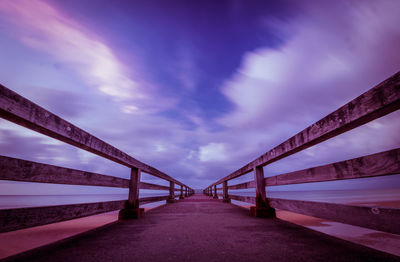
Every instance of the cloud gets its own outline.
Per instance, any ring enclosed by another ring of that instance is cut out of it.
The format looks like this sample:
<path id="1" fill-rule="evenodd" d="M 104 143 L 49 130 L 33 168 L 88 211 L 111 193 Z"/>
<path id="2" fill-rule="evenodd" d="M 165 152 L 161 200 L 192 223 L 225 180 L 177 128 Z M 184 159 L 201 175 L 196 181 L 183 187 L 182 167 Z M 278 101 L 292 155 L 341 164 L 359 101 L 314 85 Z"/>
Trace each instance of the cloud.
<path id="1" fill-rule="evenodd" d="M 321 107 L 325 108 L 323 114 L 328 113 L 348 100 L 348 97 L 356 96 L 394 73 L 398 70 L 400 62 L 400 53 L 395 51 L 400 42 L 400 28 L 392 26 L 400 21 L 395 11 L 400 3 L 387 1 L 383 3 L 359 2 L 351 6 L 346 6 L 339 2 L 345 12 L 340 16 L 336 13 L 330 12 L 320 5 L 307 10 L 307 16 L 294 21 L 290 27 L 294 32 L 285 45 L 278 49 L 264 48 L 250 52 L 245 55 L 241 66 L 233 77 L 224 84 L 223 92 L 227 98 L 236 105 L 236 111 L 222 118 L 221 122 L 229 126 L 250 124 L 259 120 L 268 124 L 292 118 L 299 114 L 318 116 L 318 112 Z M 331 24 L 335 17 L 345 17 L 336 25 Z"/>
<path id="2" fill-rule="evenodd" d="M 235 111 L 221 118 L 220 122 L 229 127 L 268 127 L 269 131 L 275 126 L 284 123 L 293 123 L 306 125 L 329 113 L 397 71 L 400 64 L 400 52 L 395 52 L 400 43 L 400 28 L 391 25 L 400 22 L 395 11 L 400 4 L 394 1 L 387 1 L 383 3 L 367 2 L 351 2 L 355 5 L 348 6 L 339 1 L 341 9 L 332 11 L 346 11 L 339 16 L 334 12 L 329 12 L 330 5 L 326 7 L 321 4 L 306 9 L 306 15 L 294 20 L 290 26 L 293 31 L 289 40 L 279 49 L 262 48 L 248 53 L 244 56 L 242 64 L 233 77 L 226 82 L 222 90 L 225 95 L 236 107 Z M 339 18 L 337 25 L 332 22 Z"/>
<path id="3" fill-rule="evenodd" d="M 225 160 L 226 158 L 226 150 L 224 144 L 220 143 L 208 143 L 208 144 L 204 146 L 200 146 L 199 151 L 199 157 L 200 161 L 204 162 L 208 162 Z"/>
<path id="4" fill-rule="evenodd" d="M 68 17 L 44 1 L 17 0 L 19 1 L 6 0 L 0 2 L 0 11 L 7 20 L 19 27 L 14 34 L 25 44 L 50 55 L 81 77 L 87 86 L 94 88 L 104 95 L 111 97 L 116 103 L 120 104 L 121 111 L 128 114 L 139 113 L 133 108 L 139 108 L 144 111 L 156 111 L 174 105 L 175 100 L 158 98 L 158 104 L 154 104 L 153 96 L 154 86 L 139 75 L 137 61 L 131 61 L 129 68 L 120 62 L 114 51 L 97 35 L 74 20 Z"/>

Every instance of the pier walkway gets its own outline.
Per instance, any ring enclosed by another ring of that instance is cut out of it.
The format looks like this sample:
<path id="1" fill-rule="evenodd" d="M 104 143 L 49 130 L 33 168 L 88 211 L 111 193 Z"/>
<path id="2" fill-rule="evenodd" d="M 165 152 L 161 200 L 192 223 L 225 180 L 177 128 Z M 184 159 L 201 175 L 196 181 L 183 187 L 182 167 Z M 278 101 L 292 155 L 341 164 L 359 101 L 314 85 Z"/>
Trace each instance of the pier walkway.
<path id="1" fill-rule="evenodd" d="M 400 148 L 394 148 L 390 150 L 273 176 L 264 176 L 264 167 L 270 164 L 389 114 L 400 109 L 400 72 L 397 73 L 245 165 L 204 188 L 203 195 L 194 195 L 195 190 L 181 181 L 143 162 L 56 115 L 0 84 L 0 117 L 11 122 L 104 158 L 129 168 L 131 174 L 125 174 L 125 178 L 74 169 L 0 155 L 0 180 L 86 186 L 97 186 L 129 189 L 127 200 L 47 206 L 0 209 L 0 233 L 8 232 L 119 210 L 119 221 L 83 234 L 8 258 L 3 261 L 49 261 L 53 262 L 74 261 L 175 261 L 368 261 L 400 261 L 398 257 L 332 237 L 276 218 L 274 210 L 283 210 L 394 234 L 400 235 L 400 209 L 396 208 L 319 202 L 290 199 L 266 198 L 266 188 L 277 186 L 374 177 L 400 174 Z M 143 204 L 165 200 L 167 204 L 149 211 L 143 216 Z M 140 197 L 141 190 L 159 190 L 166 194 L 150 197 Z M 254 180 L 236 184 L 235 179 L 253 172 Z M 249 210 L 230 204 L 232 199 L 252 204 Z M 154 177 L 157 183 L 164 179 L 164 184 L 154 184 L 141 179 L 141 173 Z M 255 197 L 239 195 L 242 189 L 254 189 Z"/>
<path id="2" fill-rule="evenodd" d="M 142 219 L 118 222 L 45 247 L 40 248 L 17 256 L 5 261 L 54 261 L 58 262 L 69 261 L 175 261 L 325 261 L 400 261 L 400 258 L 323 234 L 277 219 L 270 219 L 251 217 L 247 209 L 201 195 L 194 195 L 174 203 L 164 205 L 147 212 Z"/>

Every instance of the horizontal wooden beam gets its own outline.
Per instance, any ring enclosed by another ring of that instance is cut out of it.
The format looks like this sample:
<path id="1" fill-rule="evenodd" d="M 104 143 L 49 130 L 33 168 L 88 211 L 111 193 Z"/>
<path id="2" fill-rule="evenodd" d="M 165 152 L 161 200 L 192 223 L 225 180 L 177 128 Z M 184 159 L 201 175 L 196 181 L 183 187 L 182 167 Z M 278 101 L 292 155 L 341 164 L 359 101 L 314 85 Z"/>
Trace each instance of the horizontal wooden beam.
<path id="1" fill-rule="evenodd" d="M 255 188 L 255 182 L 253 181 L 249 181 L 244 183 L 233 185 L 228 186 L 228 190 L 229 189 L 233 190 L 240 189 Z"/>
<path id="2" fill-rule="evenodd" d="M 361 178 L 396 174 L 400 174 L 400 148 L 391 150 L 366 156 L 348 160 L 302 170 L 265 178 L 265 182 L 266 186 L 272 186 L 303 183 L 327 181 Z"/>
<path id="3" fill-rule="evenodd" d="M 245 196 L 233 195 L 229 194 L 229 198 L 235 200 L 249 203 L 254 204 L 256 203 L 256 198 L 254 197 L 249 196 Z"/>
<path id="4" fill-rule="evenodd" d="M 139 200 L 141 204 L 149 203 L 154 202 L 166 200 L 170 197 L 168 196 L 157 196 L 153 197 L 149 197 L 141 198 Z"/>
<path id="5" fill-rule="evenodd" d="M 97 186 L 101 186 L 125 188 L 129 188 L 129 180 L 121 178 L 73 169 L 44 164 L 25 160 L 8 157 L 4 156 L 0 156 L 0 180 L 6 180 L 30 182 L 76 185 Z"/>
<path id="6" fill-rule="evenodd" d="M 294 200 L 279 199 L 271 198 L 269 200 L 272 207 L 293 212 L 320 218 L 338 222 L 367 228 L 386 232 L 394 234 L 400 234 L 400 209 L 393 208 L 375 207 L 357 206 L 341 204 Z"/>
<path id="7" fill-rule="evenodd" d="M 229 175 L 219 180 L 210 186 L 216 185 L 228 180 L 235 178 L 252 171 L 257 166 L 264 166 L 305 149 L 369 122 L 400 109 L 400 71 L 394 75 L 363 94 L 348 103 L 305 129 L 241 168 L 235 171 Z"/>
<path id="8" fill-rule="evenodd" d="M 87 216 L 98 214 L 115 210 L 122 209 L 126 201 L 122 200 L 123 201 L 115 201 L 79 204 L 65 205 L 41 207 L 10 209 L 0 210 L 0 233 L 22 229 L 47 224 L 64 221 Z"/>
<path id="9" fill-rule="evenodd" d="M 169 187 L 167 186 L 163 186 L 149 183 L 141 182 L 140 183 L 140 189 L 144 189 L 159 190 L 169 190 Z"/>
<path id="10" fill-rule="evenodd" d="M 183 184 L 175 179 L 160 171 L 136 159 L 98 138 L 81 129 L 20 95 L 4 86 L 0 85 L 0 117 L 17 124 L 72 145 L 131 168 L 139 168 L 144 172 L 169 181 L 172 181 L 179 185 Z"/>

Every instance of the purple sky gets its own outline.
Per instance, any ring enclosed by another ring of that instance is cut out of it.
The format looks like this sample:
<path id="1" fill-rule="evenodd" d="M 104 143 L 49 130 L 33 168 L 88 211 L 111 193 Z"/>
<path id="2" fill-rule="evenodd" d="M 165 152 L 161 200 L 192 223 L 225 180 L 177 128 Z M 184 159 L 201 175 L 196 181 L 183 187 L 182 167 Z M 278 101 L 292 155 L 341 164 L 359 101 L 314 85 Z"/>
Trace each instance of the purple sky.
<path id="1" fill-rule="evenodd" d="M 101 1 L 11 0 L 1 0 L 0 5 L 0 83 L 140 160 L 155 167 L 195 188 L 202 188 L 242 166 L 400 70 L 400 1 L 252 1 Z M 374 153 L 399 147 L 400 113 L 397 112 L 264 168 L 267 176 Z M 24 159 L 129 178 L 129 169 L 2 120 L 0 120 L 0 154 Z M 74 192 L 118 192 L 113 189 L 44 185 L 34 186 L 28 183 L 0 182 L 0 194 L 16 194 Z M 372 188 L 400 188 L 400 176 L 355 180 L 279 188 L 283 189 Z M 239 181 L 252 180 L 250 174 Z M 145 176 L 146 181 L 160 182 Z"/>

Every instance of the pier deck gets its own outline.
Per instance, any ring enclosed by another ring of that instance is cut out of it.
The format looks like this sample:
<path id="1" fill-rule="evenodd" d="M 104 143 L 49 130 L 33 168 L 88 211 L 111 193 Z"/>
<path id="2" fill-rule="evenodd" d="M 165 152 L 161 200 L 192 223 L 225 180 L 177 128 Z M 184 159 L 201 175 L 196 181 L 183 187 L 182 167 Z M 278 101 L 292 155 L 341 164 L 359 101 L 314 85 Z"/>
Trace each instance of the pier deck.
<path id="1" fill-rule="evenodd" d="M 178 261 L 328 261 L 400 261 L 400 258 L 320 233 L 277 219 L 267 219 L 251 217 L 246 209 L 201 195 L 194 195 L 178 202 L 161 206 L 147 212 L 143 218 L 136 220 L 117 222 L 101 228 L 44 247 L 11 257 L 4 261 L 54 261 L 58 262 L 69 261 Z"/>

